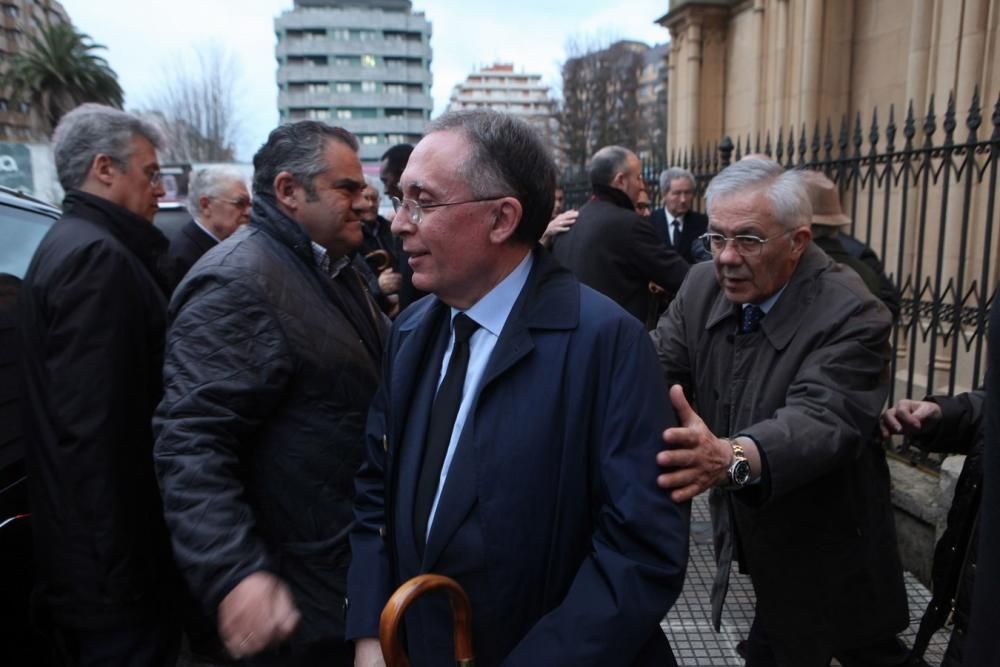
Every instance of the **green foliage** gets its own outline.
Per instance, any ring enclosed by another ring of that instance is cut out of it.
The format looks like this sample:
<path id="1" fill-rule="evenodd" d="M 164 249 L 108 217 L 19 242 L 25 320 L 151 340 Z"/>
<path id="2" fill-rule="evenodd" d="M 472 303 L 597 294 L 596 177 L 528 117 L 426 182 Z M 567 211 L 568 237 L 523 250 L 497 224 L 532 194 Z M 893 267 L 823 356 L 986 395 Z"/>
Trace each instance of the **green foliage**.
<path id="1" fill-rule="evenodd" d="M 12 99 L 29 102 L 42 113 L 51 131 L 65 113 L 85 102 L 96 102 L 119 108 L 123 106 L 124 96 L 115 73 L 104 58 L 92 52 L 106 47 L 92 41 L 88 35 L 78 32 L 71 24 L 41 25 L 39 35 L 28 34 L 29 47 L 12 57 L 9 71 L 0 81 L 7 88 Z"/>

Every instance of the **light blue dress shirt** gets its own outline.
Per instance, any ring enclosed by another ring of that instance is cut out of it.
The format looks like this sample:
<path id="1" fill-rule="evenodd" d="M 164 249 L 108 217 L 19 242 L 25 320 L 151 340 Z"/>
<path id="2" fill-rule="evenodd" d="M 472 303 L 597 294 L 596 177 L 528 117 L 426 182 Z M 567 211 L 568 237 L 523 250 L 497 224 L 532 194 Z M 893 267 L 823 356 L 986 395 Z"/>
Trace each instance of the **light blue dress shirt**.
<path id="1" fill-rule="evenodd" d="M 441 471 L 435 496 L 428 519 L 426 539 L 430 534 L 439 501 L 446 482 L 450 466 L 467 417 L 477 398 L 485 369 L 512 309 L 525 284 L 533 263 L 533 255 L 529 252 L 514 270 L 470 308 L 464 311 L 451 308 L 451 332 L 438 379 L 438 388 L 443 380 L 449 363 L 454 342 L 454 317 L 462 311 L 481 327 L 470 337 L 470 356 L 460 404 Z"/>

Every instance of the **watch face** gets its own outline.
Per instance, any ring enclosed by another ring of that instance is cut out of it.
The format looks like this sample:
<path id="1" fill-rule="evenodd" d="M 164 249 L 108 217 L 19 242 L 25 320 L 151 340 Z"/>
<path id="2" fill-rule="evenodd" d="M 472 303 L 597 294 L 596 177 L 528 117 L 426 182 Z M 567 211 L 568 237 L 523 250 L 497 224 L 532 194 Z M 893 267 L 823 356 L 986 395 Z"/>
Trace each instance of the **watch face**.
<path id="1" fill-rule="evenodd" d="M 750 481 L 751 473 L 750 463 L 744 459 L 735 462 L 732 468 L 732 482 L 739 486 L 744 486 Z"/>

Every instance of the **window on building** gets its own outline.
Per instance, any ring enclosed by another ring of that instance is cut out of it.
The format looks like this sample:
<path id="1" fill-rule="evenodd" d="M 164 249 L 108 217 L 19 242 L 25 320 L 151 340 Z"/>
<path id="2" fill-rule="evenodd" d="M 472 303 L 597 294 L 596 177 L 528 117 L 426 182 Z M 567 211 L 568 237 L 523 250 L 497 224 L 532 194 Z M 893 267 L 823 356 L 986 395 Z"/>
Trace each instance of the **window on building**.
<path id="1" fill-rule="evenodd" d="M 2 6 L 2 11 L 3 15 L 13 17 L 18 17 L 19 13 L 19 9 L 15 4 L 4 3 Z"/>
<path id="2" fill-rule="evenodd" d="M 316 108 L 312 109 L 307 109 L 307 118 L 313 120 L 326 120 L 330 118 L 330 113 L 329 109 L 323 108 Z"/>
<path id="3" fill-rule="evenodd" d="M 405 85 L 397 83 L 386 83 L 384 89 L 387 94 L 401 94 L 405 93 Z"/>
<path id="4" fill-rule="evenodd" d="M 312 82 L 305 85 L 305 91 L 308 93 L 316 94 L 329 93 L 329 84 L 325 82 Z"/>
<path id="5" fill-rule="evenodd" d="M 360 58 L 353 56 L 336 56 L 335 61 L 335 65 L 343 67 L 355 67 L 360 65 Z"/>
<path id="6" fill-rule="evenodd" d="M 349 119 L 353 118 L 353 109 L 337 109 L 336 114 L 336 119 Z"/>
<path id="7" fill-rule="evenodd" d="M 376 31 L 372 30 L 351 30 L 352 37 L 361 41 L 373 41 L 376 39 L 377 35 Z"/>
<path id="8" fill-rule="evenodd" d="M 350 32 L 348 29 L 338 28 L 330 31 L 330 35 L 332 39 L 341 41 L 350 39 Z"/>
<path id="9" fill-rule="evenodd" d="M 20 113 L 25 114 L 29 113 L 31 109 L 30 103 L 21 101 L 18 105 L 18 109 Z"/>
<path id="10" fill-rule="evenodd" d="M 386 137 L 387 143 L 393 145 L 409 142 L 408 135 L 402 134 L 387 134 Z"/>
<path id="11" fill-rule="evenodd" d="M 368 93 L 373 93 L 377 91 L 377 86 L 376 82 L 372 81 L 363 81 L 360 85 L 361 92 Z"/>
<path id="12" fill-rule="evenodd" d="M 370 54 L 366 54 L 361 56 L 360 61 L 362 67 L 371 68 L 376 67 L 376 57 Z"/>
<path id="13" fill-rule="evenodd" d="M 338 93 L 350 93 L 352 88 L 351 83 L 349 82 L 337 82 L 335 85 L 335 91 Z"/>
<path id="14" fill-rule="evenodd" d="M 375 134 L 363 134 L 358 136 L 360 143 L 364 145 L 374 145 L 379 143 L 379 135 Z"/>

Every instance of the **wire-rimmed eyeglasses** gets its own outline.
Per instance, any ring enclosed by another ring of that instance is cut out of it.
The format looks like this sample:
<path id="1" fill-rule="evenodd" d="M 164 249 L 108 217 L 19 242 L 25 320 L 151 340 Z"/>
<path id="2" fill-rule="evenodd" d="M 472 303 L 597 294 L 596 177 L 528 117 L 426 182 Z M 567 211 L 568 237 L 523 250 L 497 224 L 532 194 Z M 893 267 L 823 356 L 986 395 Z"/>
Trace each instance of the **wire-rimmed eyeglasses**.
<path id="1" fill-rule="evenodd" d="M 787 235 L 791 231 L 786 231 L 765 239 L 754 235 L 737 235 L 733 237 L 727 237 L 723 234 L 710 232 L 703 234 L 699 237 L 706 249 L 714 255 L 721 254 L 728 243 L 732 242 L 734 248 L 739 255 L 748 257 L 759 256 L 767 242 L 776 238 Z"/>
<path id="2" fill-rule="evenodd" d="M 423 218 L 424 211 L 431 210 L 438 208 L 473 203 L 492 201 L 505 197 L 506 195 L 499 196 L 479 198 L 454 202 L 450 202 L 427 204 L 421 204 L 415 200 L 404 198 L 391 197 L 391 201 L 395 212 L 399 213 L 400 209 L 405 210 L 411 221 L 415 224 L 420 224 Z"/>

